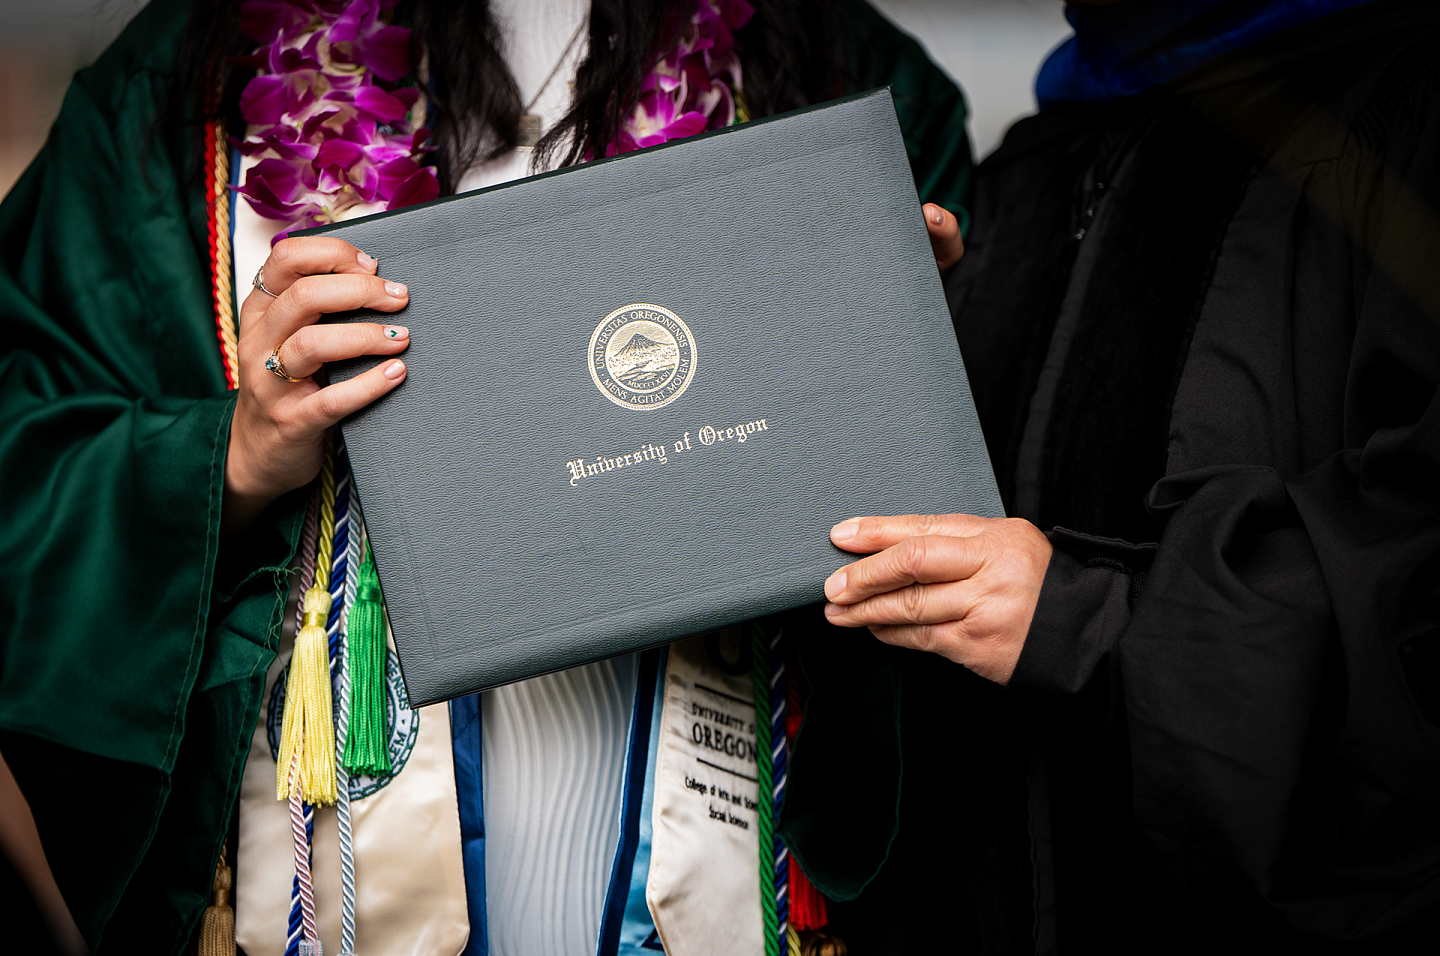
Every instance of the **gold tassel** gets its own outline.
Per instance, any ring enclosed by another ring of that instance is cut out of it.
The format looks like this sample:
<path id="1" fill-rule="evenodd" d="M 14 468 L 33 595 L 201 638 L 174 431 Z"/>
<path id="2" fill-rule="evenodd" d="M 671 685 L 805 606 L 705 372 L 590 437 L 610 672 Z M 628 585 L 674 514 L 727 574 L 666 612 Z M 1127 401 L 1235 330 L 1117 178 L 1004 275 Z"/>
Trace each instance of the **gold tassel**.
<path id="1" fill-rule="evenodd" d="M 212 902 L 204 912 L 197 956 L 236 956 L 235 926 L 235 915 L 229 899 L 233 883 L 232 869 L 226 864 L 224 847 L 222 849 L 212 888 Z"/>
<path id="2" fill-rule="evenodd" d="M 326 623 L 331 604 L 330 593 L 318 582 L 304 594 L 302 626 L 296 637 L 287 680 L 285 706 L 277 764 L 277 800 L 288 800 L 290 795 L 289 780 L 283 771 L 289 768 L 292 755 L 299 754 L 296 784 L 304 801 L 318 807 L 337 803 L 333 714 Z"/>

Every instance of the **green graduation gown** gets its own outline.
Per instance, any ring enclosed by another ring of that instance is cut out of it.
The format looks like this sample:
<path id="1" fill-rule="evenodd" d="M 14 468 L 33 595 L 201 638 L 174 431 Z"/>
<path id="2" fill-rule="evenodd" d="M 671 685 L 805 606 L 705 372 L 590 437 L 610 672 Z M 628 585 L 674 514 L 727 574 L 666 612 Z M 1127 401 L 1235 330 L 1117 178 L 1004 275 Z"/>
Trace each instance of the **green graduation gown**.
<path id="1" fill-rule="evenodd" d="M 305 497 L 303 490 L 282 498 L 242 537 L 220 541 L 219 530 L 227 438 L 235 395 L 226 391 L 211 300 L 205 176 L 200 168 L 201 127 L 170 129 L 158 123 L 158 110 L 175 79 L 177 48 L 190 0 L 153 0 L 96 63 L 76 76 L 43 151 L 0 207 L 0 568 L 0 748 L 31 805 L 55 877 L 85 938 L 96 952 L 178 953 L 188 942 L 205 907 L 217 858 L 229 828 L 267 666 L 274 657 Z M 849 88 L 893 84 L 921 198 L 961 211 L 970 168 L 963 96 L 915 43 L 862 3 L 852 12 Z"/>

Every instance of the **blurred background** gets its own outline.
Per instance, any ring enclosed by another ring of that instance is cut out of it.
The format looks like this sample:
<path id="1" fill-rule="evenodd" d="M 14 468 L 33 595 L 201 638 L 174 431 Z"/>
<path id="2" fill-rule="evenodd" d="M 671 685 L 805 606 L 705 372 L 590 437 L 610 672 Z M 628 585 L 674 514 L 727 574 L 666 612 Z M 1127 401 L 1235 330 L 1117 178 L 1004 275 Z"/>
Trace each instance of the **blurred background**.
<path id="1" fill-rule="evenodd" d="M 0 0 L 0 196 L 7 192 L 43 144 L 73 72 L 93 60 L 144 5 L 144 0 Z"/>
<path id="2" fill-rule="evenodd" d="M 1069 33 L 1061 0 L 871 0 L 888 16 L 923 42 L 932 56 L 961 84 L 971 104 L 971 136 L 978 159 L 993 150 L 1012 121 L 1034 110 L 1033 79 L 1043 57 Z M 0 197 L 7 193 L 43 145 L 73 72 L 92 61 L 145 4 L 145 0 L 0 0 Z M 7 918 L 7 943 L 18 947 L 15 952 L 81 954 L 86 950 L 50 877 L 28 808 L 0 759 L 0 919 Z M 34 897 L 41 911 L 38 921 L 25 896 Z"/>

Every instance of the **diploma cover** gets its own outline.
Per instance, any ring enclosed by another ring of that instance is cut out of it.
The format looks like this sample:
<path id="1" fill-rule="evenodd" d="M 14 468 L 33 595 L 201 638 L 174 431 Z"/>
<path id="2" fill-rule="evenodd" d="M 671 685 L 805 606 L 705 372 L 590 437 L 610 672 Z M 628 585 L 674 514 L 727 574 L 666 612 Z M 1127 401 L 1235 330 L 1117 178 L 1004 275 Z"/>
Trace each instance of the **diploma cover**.
<path id="1" fill-rule="evenodd" d="M 417 706 L 676 639 L 685 635 L 823 599 L 823 579 L 855 557 L 829 543 L 830 526 L 853 515 L 960 512 L 999 517 L 1003 513 L 933 258 L 890 93 L 879 91 L 318 231 L 344 238 L 379 259 L 381 275 L 409 285 L 411 302 L 399 317 L 354 312 L 329 321 L 401 321 L 412 329 L 407 382 L 342 425 L 411 704 Z M 330 365 L 331 380 L 353 376 L 378 360 Z"/>

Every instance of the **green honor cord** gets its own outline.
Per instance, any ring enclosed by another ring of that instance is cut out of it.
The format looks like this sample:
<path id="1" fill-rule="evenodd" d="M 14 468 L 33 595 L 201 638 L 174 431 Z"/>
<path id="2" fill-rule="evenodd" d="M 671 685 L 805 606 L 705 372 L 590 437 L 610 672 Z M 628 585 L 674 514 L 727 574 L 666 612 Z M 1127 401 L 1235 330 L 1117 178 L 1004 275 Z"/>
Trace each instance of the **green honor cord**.
<path id="1" fill-rule="evenodd" d="M 758 790 L 758 832 L 761 914 L 764 937 L 765 956 L 781 956 L 780 918 L 776 890 L 777 841 L 774 830 L 775 796 L 773 765 L 770 647 L 764 628 L 759 623 L 752 623 L 752 670 L 754 689 Z"/>

